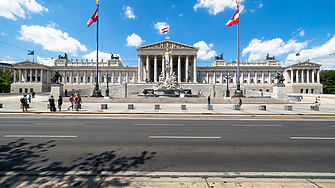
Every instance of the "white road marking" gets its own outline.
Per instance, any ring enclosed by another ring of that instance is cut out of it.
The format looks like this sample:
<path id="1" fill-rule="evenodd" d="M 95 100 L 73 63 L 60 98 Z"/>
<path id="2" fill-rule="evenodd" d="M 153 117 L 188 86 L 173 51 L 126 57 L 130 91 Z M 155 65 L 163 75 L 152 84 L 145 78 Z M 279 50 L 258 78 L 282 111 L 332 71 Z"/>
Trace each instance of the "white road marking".
<path id="1" fill-rule="evenodd" d="M 183 126 L 183 124 L 133 124 L 136 126 Z"/>
<path id="2" fill-rule="evenodd" d="M 152 139 L 219 139 L 222 137 L 202 137 L 186 136 L 150 136 L 147 138 Z"/>
<path id="3" fill-rule="evenodd" d="M 335 140 L 335 137 L 291 137 L 292 140 Z"/>
<path id="4" fill-rule="evenodd" d="M 232 126 L 239 127 L 279 127 L 283 125 L 234 125 Z"/>
<path id="5" fill-rule="evenodd" d="M 53 123 L 49 123 L 45 122 L 47 123 L 35 123 L 33 124 L 46 125 L 50 124 L 55 125 L 84 125 L 84 123 L 59 123 L 55 122 Z"/>
<path id="6" fill-rule="evenodd" d="M 77 136 L 73 136 L 59 135 L 6 135 L 3 137 L 8 138 L 77 138 Z"/>

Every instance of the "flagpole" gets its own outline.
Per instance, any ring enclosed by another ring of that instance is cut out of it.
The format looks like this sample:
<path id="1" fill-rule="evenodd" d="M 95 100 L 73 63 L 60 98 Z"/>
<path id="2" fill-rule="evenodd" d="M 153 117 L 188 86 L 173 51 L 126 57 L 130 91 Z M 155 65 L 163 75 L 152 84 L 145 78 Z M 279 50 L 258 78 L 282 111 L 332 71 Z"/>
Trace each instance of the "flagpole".
<path id="1" fill-rule="evenodd" d="M 98 63 L 99 59 L 98 61 L 98 38 L 99 40 L 98 34 L 98 30 L 99 32 L 98 27 L 99 19 L 97 19 L 97 30 L 96 47 L 97 52 L 96 57 L 97 57 L 96 62 L 96 83 L 93 93 L 92 97 L 102 97 L 101 92 L 99 88 L 99 84 L 98 82 L 99 80 Z M 99 6 L 100 0 L 96 0 L 97 5 L 98 15 L 99 17 Z"/>
<path id="2" fill-rule="evenodd" d="M 237 24 L 237 88 L 234 95 L 236 97 L 244 97 L 243 92 L 240 87 L 240 73 L 239 66 L 240 62 L 239 53 L 239 21 Z M 239 12 L 239 8 L 240 0 L 236 0 L 237 8 Z"/>

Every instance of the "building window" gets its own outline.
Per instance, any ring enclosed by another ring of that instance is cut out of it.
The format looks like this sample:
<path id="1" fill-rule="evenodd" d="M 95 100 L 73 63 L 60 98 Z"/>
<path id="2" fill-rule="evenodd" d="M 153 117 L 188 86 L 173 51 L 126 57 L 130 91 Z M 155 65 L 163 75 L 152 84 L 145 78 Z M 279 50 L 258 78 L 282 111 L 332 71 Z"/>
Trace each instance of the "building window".
<path id="1" fill-rule="evenodd" d="M 314 89 L 311 89 L 311 94 L 314 94 Z"/>
<path id="2" fill-rule="evenodd" d="M 66 77 L 66 81 L 69 82 L 70 82 L 69 79 L 69 77 Z"/>
<path id="3" fill-rule="evenodd" d="M 261 80 L 258 80 L 257 83 L 261 83 Z"/>
<path id="4" fill-rule="evenodd" d="M 251 83 L 254 83 L 254 79 L 251 79 Z"/>
<path id="5" fill-rule="evenodd" d="M 33 88 L 30 88 L 30 92 L 33 92 Z"/>
<path id="6" fill-rule="evenodd" d="M 116 83 L 120 82 L 119 81 L 119 78 L 115 78 Z"/>
<path id="7" fill-rule="evenodd" d="M 81 83 L 85 82 L 83 80 L 83 77 L 80 77 L 81 80 L 80 81 Z"/>
<path id="8" fill-rule="evenodd" d="M 76 83 L 77 82 L 77 78 L 74 78 L 74 82 Z"/>
<path id="9" fill-rule="evenodd" d="M 269 92 L 269 89 L 266 89 L 266 92 Z"/>
<path id="10" fill-rule="evenodd" d="M 302 90 L 301 88 L 300 93 L 303 93 L 303 89 Z"/>
<path id="11" fill-rule="evenodd" d="M 22 93 L 22 88 L 19 88 L 19 93 Z"/>
<path id="12" fill-rule="evenodd" d="M 25 93 L 28 93 L 28 88 L 25 88 Z"/>
<path id="13" fill-rule="evenodd" d="M 103 75 L 102 78 L 102 82 L 105 82 L 105 79 Z"/>
<path id="14" fill-rule="evenodd" d="M 262 92 L 262 89 L 260 89 L 258 90 Z"/>
<path id="15" fill-rule="evenodd" d="M 309 93 L 309 89 L 306 89 L 306 93 L 308 94 Z"/>
<path id="16" fill-rule="evenodd" d="M 91 81 L 90 77 L 87 77 L 89 83 L 90 81 L 91 83 Z"/>
<path id="17" fill-rule="evenodd" d="M 244 80 L 244 83 L 247 83 L 247 80 Z"/>
<path id="18" fill-rule="evenodd" d="M 41 82 L 41 75 L 38 75 L 38 82 Z"/>
<path id="19" fill-rule="evenodd" d="M 255 89 L 251 89 L 254 91 L 255 91 Z"/>

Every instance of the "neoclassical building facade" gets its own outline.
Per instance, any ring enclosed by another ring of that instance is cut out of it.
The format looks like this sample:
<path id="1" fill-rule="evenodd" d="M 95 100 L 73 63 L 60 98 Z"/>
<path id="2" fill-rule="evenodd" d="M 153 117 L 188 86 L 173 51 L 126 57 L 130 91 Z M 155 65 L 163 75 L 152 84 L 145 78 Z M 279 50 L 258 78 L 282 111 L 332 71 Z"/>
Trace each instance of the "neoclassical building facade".
<path id="1" fill-rule="evenodd" d="M 238 80 L 237 75 L 237 63 L 234 61 L 228 62 L 221 58 L 216 58 L 209 67 L 197 67 L 197 53 L 199 49 L 196 47 L 172 41 L 167 38 L 166 40 L 136 48 L 138 55 L 138 67 L 132 67 L 123 66 L 122 61 L 112 56 L 109 60 L 99 62 L 99 69 L 98 80 L 101 90 L 106 90 L 107 82 L 111 92 L 111 96 L 120 97 L 137 97 L 145 89 L 152 88 L 154 84 L 159 81 L 159 76 L 165 73 L 165 60 L 163 54 L 168 49 L 171 53 L 169 62 L 171 67 L 170 74 L 175 74 L 178 82 L 186 88 L 191 89 L 193 94 L 196 94 L 199 89 L 203 89 L 208 92 L 212 90 L 224 93 L 228 80 L 229 86 L 232 90 L 236 87 Z M 54 66 L 48 66 L 28 61 L 19 62 L 13 65 L 14 73 L 19 73 L 19 79 L 14 78 L 14 82 L 11 86 L 11 93 L 49 92 L 51 85 L 51 79 L 56 69 L 62 76 L 61 82 L 63 85 L 63 89 L 69 91 L 82 91 L 86 90 L 89 94 L 94 88 L 96 77 L 96 63 L 91 60 L 78 60 L 58 59 L 54 61 Z M 272 92 L 272 88 L 274 83 L 273 79 L 278 71 L 284 75 L 287 93 L 298 93 L 319 94 L 323 91 L 320 82 L 319 73 L 321 65 L 307 61 L 295 64 L 285 67 L 280 66 L 279 62 L 273 58 L 268 58 L 264 61 L 240 61 L 240 78 L 241 88 L 245 90 Z"/>

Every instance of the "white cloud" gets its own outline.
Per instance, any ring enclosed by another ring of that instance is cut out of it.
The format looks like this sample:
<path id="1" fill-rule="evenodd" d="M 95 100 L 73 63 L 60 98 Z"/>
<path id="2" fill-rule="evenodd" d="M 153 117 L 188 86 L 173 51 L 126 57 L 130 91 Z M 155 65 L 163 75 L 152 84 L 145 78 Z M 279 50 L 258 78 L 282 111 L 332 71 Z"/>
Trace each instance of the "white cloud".
<path id="1" fill-rule="evenodd" d="M 158 30 L 158 33 L 162 34 L 164 33 L 161 33 L 161 29 L 164 28 L 168 27 L 169 29 L 169 25 L 165 22 L 157 22 L 154 26 L 154 28 Z"/>
<path id="2" fill-rule="evenodd" d="M 47 59 L 39 57 L 38 55 L 37 58 L 38 62 L 44 65 L 53 66 L 54 64 L 54 60 L 51 58 L 47 58 Z"/>
<path id="3" fill-rule="evenodd" d="M 98 52 L 98 57 L 100 62 L 103 58 L 104 61 L 110 60 L 108 59 L 111 59 L 111 55 L 110 53 L 106 53 L 99 51 Z M 96 56 L 97 52 L 96 50 L 92 52 L 83 56 L 83 59 L 88 59 L 90 62 L 93 58 L 93 61 L 97 62 L 96 61 Z M 114 55 L 118 55 L 119 56 L 118 54 L 114 54 Z"/>
<path id="4" fill-rule="evenodd" d="M 285 43 L 282 39 L 278 38 L 270 40 L 264 41 L 256 39 L 253 39 L 249 44 L 249 46 L 242 51 L 242 56 L 244 56 L 250 53 L 249 60 L 261 59 L 265 58 L 266 54 L 269 53 L 272 55 L 279 56 L 286 53 L 299 51 L 307 46 L 307 42 L 299 43 L 298 44 L 297 40 L 292 39 Z"/>
<path id="5" fill-rule="evenodd" d="M 183 14 L 179 14 L 179 17 L 183 16 Z"/>
<path id="6" fill-rule="evenodd" d="M 331 33 L 327 33 L 327 36 L 330 37 L 331 35 Z"/>
<path id="7" fill-rule="evenodd" d="M 302 29 L 298 35 L 300 36 L 304 36 L 305 34 L 304 30 Z"/>
<path id="8" fill-rule="evenodd" d="M 77 40 L 71 37 L 69 37 L 69 34 L 65 32 L 64 33 L 60 30 L 57 30 L 53 28 L 49 27 L 45 27 L 36 25 L 30 26 L 23 25 L 22 24 L 20 33 L 21 35 L 18 39 L 26 41 L 33 41 L 34 43 L 42 45 L 46 50 L 58 52 L 75 53 L 79 50 L 87 52 L 87 48 L 83 45 Z"/>
<path id="9" fill-rule="evenodd" d="M 209 9 L 208 12 L 215 15 L 220 12 L 223 12 L 226 8 L 235 9 L 236 9 L 236 0 L 198 0 L 198 3 L 193 7 L 195 11 L 199 8 L 204 8 Z M 240 5 L 240 11 L 242 14 L 244 7 L 243 5 Z M 243 0 L 240 1 L 243 2 Z"/>
<path id="10" fill-rule="evenodd" d="M 50 24 L 47 24 L 47 27 L 55 28 L 56 25 L 57 27 L 57 24 L 52 21 L 50 21 Z"/>
<path id="11" fill-rule="evenodd" d="M 263 7 L 263 3 L 260 3 L 259 8 L 262 8 Z"/>
<path id="12" fill-rule="evenodd" d="M 9 35 L 3 32 L 1 32 L 1 35 L 3 36 L 7 36 Z"/>
<path id="13" fill-rule="evenodd" d="M 254 12 L 255 12 L 255 9 L 252 9 L 249 11 Z"/>
<path id="14" fill-rule="evenodd" d="M 125 7 L 124 5 L 123 9 L 125 12 L 125 16 L 130 19 L 135 19 L 136 15 L 135 17 L 133 8 L 129 7 Z"/>
<path id="15" fill-rule="evenodd" d="M 142 37 L 140 37 L 134 33 L 130 36 L 128 36 L 126 40 L 127 40 L 127 42 L 126 46 L 130 46 L 128 47 L 135 46 L 139 46 L 143 43 L 141 42 L 146 42 L 140 38 Z"/>
<path id="16" fill-rule="evenodd" d="M 20 17 L 25 19 L 25 15 L 26 13 L 24 9 L 25 9 L 29 12 L 38 13 L 42 13 L 43 11 L 48 12 L 48 9 L 44 7 L 37 3 L 36 2 L 35 0 L 1 0 L 0 3 L 0 16 L 4 17 L 8 19 L 17 20 L 17 17 Z"/>
<path id="17" fill-rule="evenodd" d="M 173 5 L 172 6 L 171 8 L 175 8 L 177 6 Z"/>
<path id="18" fill-rule="evenodd" d="M 199 49 L 198 53 L 197 54 L 198 58 L 202 60 L 207 60 L 215 56 L 216 52 L 216 51 L 210 49 L 213 47 L 213 44 L 211 44 L 207 45 L 204 41 L 200 41 L 196 43 L 192 46 L 198 47 Z"/>
<path id="19" fill-rule="evenodd" d="M 334 65 L 335 59 L 335 48 L 335 34 L 334 37 L 324 44 L 320 46 L 314 47 L 311 49 L 307 49 L 300 51 L 300 56 L 296 56 L 296 53 L 292 53 L 287 56 L 286 60 L 287 64 L 289 62 L 293 63 L 300 62 L 310 59 L 309 60 L 316 63 L 322 64 L 322 69 L 334 69 L 335 67 L 335 63 Z M 334 55 L 329 55 L 332 54 Z"/>

